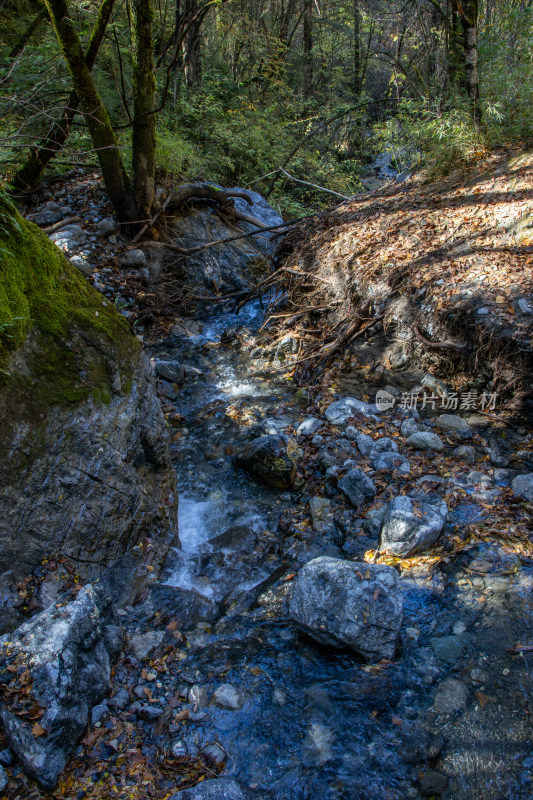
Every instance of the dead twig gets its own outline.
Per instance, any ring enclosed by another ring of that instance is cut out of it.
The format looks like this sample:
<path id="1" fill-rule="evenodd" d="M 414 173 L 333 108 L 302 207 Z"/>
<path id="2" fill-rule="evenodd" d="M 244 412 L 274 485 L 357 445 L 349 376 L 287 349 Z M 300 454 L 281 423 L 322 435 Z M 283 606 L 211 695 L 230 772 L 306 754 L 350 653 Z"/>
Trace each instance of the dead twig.
<path id="1" fill-rule="evenodd" d="M 68 217 L 48 227 L 40 229 L 46 234 L 51 234 L 71 224 L 82 222 L 80 216 L 71 216 L 73 217 Z"/>

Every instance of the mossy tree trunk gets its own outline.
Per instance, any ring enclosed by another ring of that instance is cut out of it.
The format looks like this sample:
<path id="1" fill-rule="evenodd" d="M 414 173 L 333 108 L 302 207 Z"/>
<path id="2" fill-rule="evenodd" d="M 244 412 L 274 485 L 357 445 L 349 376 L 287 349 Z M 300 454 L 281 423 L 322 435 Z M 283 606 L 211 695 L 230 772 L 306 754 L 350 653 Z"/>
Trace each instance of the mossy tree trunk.
<path id="1" fill-rule="evenodd" d="M 54 122 L 47 133 L 38 146 L 32 149 L 27 160 L 13 178 L 12 185 L 15 191 L 25 192 L 34 188 L 39 182 L 46 167 L 55 154 L 61 150 L 68 138 L 72 124 L 80 102 L 76 91 L 72 91 L 59 119 Z M 85 54 L 85 62 L 89 71 L 93 67 L 109 21 L 115 0 L 102 0 Z M 48 16 L 46 9 L 44 14 Z"/>
<path id="2" fill-rule="evenodd" d="M 132 28 L 134 112 L 132 146 L 134 190 L 134 198 L 141 217 L 149 217 L 153 203 L 155 183 L 155 116 L 156 82 L 154 70 L 152 29 L 153 25 L 153 7 L 152 0 L 133 0 L 133 24 Z"/>
<path id="3" fill-rule="evenodd" d="M 76 93 L 80 101 L 93 144 L 97 152 L 108 196 L 117 216 L 124 221 L 133 221 L 137 219 L 137 210 L 134 202 L 129 179 L 122 160 L 119 147 L 107 112 L 101 100 L 84 57 L 83 49 L 74 25 L 67 15 L 68 11 L 66 0 L 45 0 L 62 53 L 70 73 Z"/>

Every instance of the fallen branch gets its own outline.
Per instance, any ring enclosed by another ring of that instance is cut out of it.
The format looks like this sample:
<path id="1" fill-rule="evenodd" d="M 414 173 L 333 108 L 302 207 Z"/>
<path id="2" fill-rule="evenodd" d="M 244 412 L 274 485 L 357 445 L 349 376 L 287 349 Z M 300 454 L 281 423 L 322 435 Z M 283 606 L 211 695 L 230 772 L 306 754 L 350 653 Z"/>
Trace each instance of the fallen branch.
<path id="1" fill-rule="evenodd" d="M 165 200 L 161 207 L 151 219 L 147 222 L 142 227 L 132 240 L 132 244 L 136 243 L 141 237 L 145 232 L 149 228 L 153 227 L 159 218 L 166 210 L 172 198 L 172 195 L 169 195 Z"/>
<path id="2" fill-rule="evenodd" d="M 414 324 L 411 329 L 416 338 L 427 347 L 433 349 L 444 349 L 463 353 L 467 351 L 468 349 L 467 345 L 460 345 L 450 342 L 442 342 L 438 343 L 429 341 L 419 332 L 417 327 Z"/>
<path id="3" fill-rule="evenodd" d="M 340 198 L 344 200 L 350 200 L 354 199 L 350 196 L 347 196 L 337 192 L 315 184 L 305 181 L 298 179 L 291 175 L 282 167 L 280 167 L 279 171 L 291 180 L 299 184 L 333 195 Z"/>
<path id="4" fill-rule="evenodd" d="M 170 210 L 179 206 L 189 200 L 196 199 L 209 199 L 219 203 L 225 204 L 232 198 L 242 198 L 251 206 L 253 206 L 253 201 L 251 197 L 247 192 L 237 189 L 220 189 L 210 184 L 204 183 L 198 183 L 196 184 L 184 184 L 178 187 L 171 195 L 169 206 Z"/>
<path id="5" fill-rule="evenodd" d="M 71 224 L 82 222 L 80 216 L 71 216 L 73 217 L 68 217 L 55 224 L 45 228 L 40 229 L 46 234 L 51 234 Z"/>

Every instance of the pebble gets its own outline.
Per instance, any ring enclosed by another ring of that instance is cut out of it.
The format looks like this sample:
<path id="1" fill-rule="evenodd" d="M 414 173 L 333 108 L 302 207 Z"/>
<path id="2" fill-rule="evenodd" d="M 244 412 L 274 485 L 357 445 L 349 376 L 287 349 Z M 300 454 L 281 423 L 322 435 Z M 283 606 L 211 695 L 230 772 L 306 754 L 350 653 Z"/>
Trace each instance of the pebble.
<path id="1" fill-rule="evenodd" d="M 201 750 L 201 753 L 204 755 L 218 766 L 222 764 L 226 760 L 227 756 L 224 750 L 217 744 L 213 743 L 208 745 Z"/>
<path id="2" fill-rule="evenodd" d="M 243 697 L 241 693 L 237 688 L 230 684 L 223 684 L 214 692 L 213 699 L 216 705 L 222 708 L 230 710 L 239 710 L 243 704 Z"/>
<path id="3" fill-rule="evenodd" d="M 109 707 L 116 711 L 120 711 L 124 710 L 129 703 L 129 694 L 128 690 L 124 688 L 120 688 L 107 702 Z"/>
<path id="4" fill-rule="evenodd" d="M 188 698 L 191 703 L 199 709 L 202 709 L 206 707 L 208 703 L 208 696 L 205 687 L 199 686 L 197 683 L 190 688 Z"/>
<path id="5" fill-rule="evenodd" d="M 187 753 L 187 748 L 183 741 L 179 740 L 173 742 L 171 746 L 171 750 L 172 754 L 175 758 L 179 758 L 184 757 Z"/>
<path id="6" fill-rule="evenodd" d="M 157 706 L 153 705 L 144 705 L 139 708 L 137 713 L 143 720 L 148 721 L 152 721 L 160 717 L 163 713 L 163 709 Z"/>

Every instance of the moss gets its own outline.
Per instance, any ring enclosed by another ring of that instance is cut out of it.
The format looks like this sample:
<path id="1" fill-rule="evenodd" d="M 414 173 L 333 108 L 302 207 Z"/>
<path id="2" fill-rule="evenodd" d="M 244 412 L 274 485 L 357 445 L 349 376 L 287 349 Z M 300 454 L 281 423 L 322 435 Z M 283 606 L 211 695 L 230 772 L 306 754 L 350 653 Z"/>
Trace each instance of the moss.
<path id="1" fill-rule="evenodd" d="M 0 196 L 0 254 L 2 258 L 0 274 L 0 367 L 3 371 L 2 387 L 14 396 L 28 390 L 39 406 L 80 403 L 90 395 L 105 402 L 111 401 L 111 375 L 117 372 L 123 387 L 130 380 L 141 346 L 131 334 L 126 320 L 89 285 L 85 279 L 35 225 L 22 219 L 10 203 Z M 16 351 L 26 342 L 31 330 L 33 339 L 25 361 L 29 369 L 20 371 L 10 365 Z"/>

